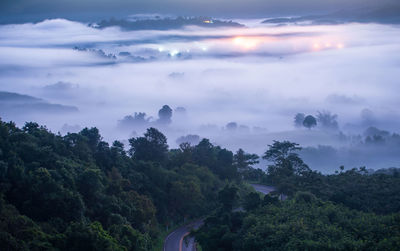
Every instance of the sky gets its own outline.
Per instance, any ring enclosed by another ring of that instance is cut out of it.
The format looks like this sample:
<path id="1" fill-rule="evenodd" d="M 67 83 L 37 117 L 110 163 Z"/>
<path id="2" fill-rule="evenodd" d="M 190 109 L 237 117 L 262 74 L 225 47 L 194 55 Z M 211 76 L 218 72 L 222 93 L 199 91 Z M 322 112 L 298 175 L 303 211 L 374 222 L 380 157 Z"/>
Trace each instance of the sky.
<path id="1" fill-rule="evenodd" d="M 54 132 L 75 132 L 85 127 L 97 126 L 106 141 L 121 140 L 126 143 L 128 138 L 141 135 L 147 126 L 158 126 L 167 136 L 170 147 L 178 147 L 178 137 L 192 134 L 208 138 L 214 143 L 235 151 L 240 147 L 261 155 L 274 140 L 292 140 L 307 148 L 304 156 L 311 166 L 325 172 L 332 172 L 342 163 L 347 168 L 363 166 L 376 169 L 399 165 L 400 141 L 393 136 L 383 145 L 365 143 L 365 130 L 371 126 L 394 133 L 399 133 L 400 123 L 399 81 L 400 77 L 400 26 L 396 25 L 350 23 L 338 25 L 282 25 L 260 24 L 263 19 L 239 20 L 247 26 L 243 28 L 202 28 L 193 26 L 172 30 L 147 30 L 129 31 L 116 27 L 97 29 L 87 23 L 58 18 L 32 23 L 0 25 L 0 90 L 33 96 L 49 103 L 75 107 L 80 111 L 69 113 L 52 113 L 10 112 L 0 109 L 0 116 L 4 121 L 13 120 L 21 127 L 26 121 L 36 121 Z M 296 113 L 315 115 L 319 112 L 328 111 L 338 116 L 339 130 L 328 131 L 318 127 L 311 130 L 294 127 L 293 120 Z M 121 128 L 121 119 L 136 112 L 146 112 L 150 122 L 144 125 Z M 173 112 L 172 125 L 157 125 L 158 110 L 164 105 L 169 105 L 173 110 L 183 106 L 187 112 Z M 232 129 L 226 125 L 234 121 L 238 127 Z"/>
<path id="2" fill-rule="evenodd" d="M 102 18 L 108 18 L 111 16 L 123 16 L 131 14 L 148 13 L 153 13 L 183 15 L 208 16 L 230 18 L 259 18 L 268 16 L 299 15 L 321 13 L 329 13 L 341 10 L 372 8 L 377 8 L 399 3 L 395 0 L 382 0 L 378 1 L 370 0 L 264 0 L 154 0 L 43 0 L 2 0 L 0 3 L 0 13 L 2 17 L 0 21 L 5 22 L 19 22 L 28 20 L 33 21 L 41 20 L 48 18 L 62 17 L 77 20 L 93 21 Z"/>

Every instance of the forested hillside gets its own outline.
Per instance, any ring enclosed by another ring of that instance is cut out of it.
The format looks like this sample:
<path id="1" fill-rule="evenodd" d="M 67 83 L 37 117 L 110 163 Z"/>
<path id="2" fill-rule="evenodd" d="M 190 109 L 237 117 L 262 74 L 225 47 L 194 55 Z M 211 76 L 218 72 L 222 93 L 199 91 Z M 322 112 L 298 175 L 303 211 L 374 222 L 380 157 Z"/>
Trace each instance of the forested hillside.
<path id="1" fill-rule="evenodd" d="M 345 171 L 340 167 L 335 175 L 323 175 L 310 169 L 296 153 L 300 148 L 297 144 L 285 141 L 272 143 L 262 157 L 270 162 L 266 172 L 250 167 L 258 161 L 258 156 L 240 150 L 235 153 L 212 144 L 206 138 L 194 146 L 183 142 L 178 149 L 169 149 L 166 137 L 155 128 L 149 128 L 143 136 L 129 139 L 129 147 L 116 140 L 112 145 L 104 142 L 97 128 L 86 128 L 78 133 L 70 133 L 64 136 L 58 135 L 35 123 L 27 123 L 20 129 L 13 122 L 0 122 L 0 250 L 155 250 L 163 234 L 178 224 L 198 218 L 205 218 L 203 226 L 192 234 L 204 250 L 396 250 L 400 245 L 400 176 L 397 169 L 370 173 L 364 168 Z M 274 194 L 263 196 L 249 189 L 245 184 L 251 180 L 274 186 L 277 190 Z M 285 194 L 286 200 L 280 201 L 276 195 Z"/>
<path id="2" fill-rule="evenodd" d="M 111 146 L 102 140 L 101 136 L 96 128 L 85 128 L 80 132 L 62 136 L 54 134 L 35 123 L 28 123 L 21 129 L 10 123 L 0 122 L 0 236 L 1 250 L 45 250 L 49 249 L 70 250 L 151 250 L 161 231 L 169 226 L 204 215 L 214 209 L 218 205 L 217 194 L 221 187 L 228 181 L 237 182 L 239 178 L 236 167 L 233 163 L 233 153 L 222 148 L 213 146 L 208 140 L 204 140 L 194 147 L 183 143 L 180 149 L 169 150 L 165 136 L 154 128 L 150 128 L 144 136 L 131 139 L 128 153 L 121 142 L 115 141 Z"/>
<path id="3" fill-rule="evenodd" d="M 283 201 L 272 195 L 261 196 L 255 193 L 248 194 L 244 200 L 245 212 L 237 212 L 220 209 L 206 219 L 205 223 L 201 229 L 193 233 L 204 250 L 398 250 L 400 246 L 400 176 L 398 170 L 394 169 L 390 172 L 379 171 L 371 174 L 363 167 L 346 171 L 341 166 L 335 175 L 323 175 L 309 169 L 296 152 L 301 149 L 297 144 L 285 141 L 273 143 L 265 153 L 264 158 L 270 161 L 267 174 L 262 175 L 261 182 L 276 186 L 279 191 L 289 196 Z"/>

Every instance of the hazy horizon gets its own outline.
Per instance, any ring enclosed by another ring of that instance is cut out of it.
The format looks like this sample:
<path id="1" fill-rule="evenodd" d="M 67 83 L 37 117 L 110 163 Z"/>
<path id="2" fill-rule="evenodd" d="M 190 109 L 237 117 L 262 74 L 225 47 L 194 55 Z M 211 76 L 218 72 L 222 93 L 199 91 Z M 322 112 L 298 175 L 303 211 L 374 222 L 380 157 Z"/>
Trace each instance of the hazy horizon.
<path id="1" fill-rule="evenodd" d="M 234 151 L 240 148 L 253 153 L 262 154 L 273 140 L 291 140 L 304 146 L 303 156 L 312 168 L 331 173 L 343 164 L 348 168 L 363 166 L 375 169 L 399 166 L 400 141 L 397 136 L 400 128 L 398 55 L 400 51 L 400 29 L 397 11 L 400 5 L 395 1 L 338 1 L 294 0 L 208 1 L 159 0 L 143 1 L 70 1 L 26 0 L 6 1 L 0 3 L 0 48 L 0 91 L 2 96 L 0 114 L 3 120 L 14 120 L 20 127 L 27 121 L 35 121 L 55 132 L 75 132 L 85 127 L 98 127 L 106 141 L 121 140 L 127 145 L 127 138 L 139 136 L 150 126 L 158 127 L 166 134 L 170 147 L 175 148 L 188 135 L 195 135 L 196 139 L 209 138 L 213 143 Z M 316 117 L 326 115 L 331 121 L 326 125 L 318 120 L 318 126 L 310 130 L 294 124 L 294 116 L 299 113 Z M 157 123 L 159 108 L 168 104 L 173 111 L 171 125 Z M 175 19 L 179 16 L 188 16 L 193 18 Z M 264 23 L 267 18 L 277 18 Z"/>
<path id="2" fill-rule="evenodd" d="M 124 18 L 130 15 L 152 13 L 156 13 L 164 15 L 187 16 L 205 16 L 234 19 L 235 18 L 262 18 L 282 16 L 293 16 L 334 13 L 338 11 L 352 11 L 356 13 L 365 10 L 371 10 L 395 6 L 399 6 L 398 1 L 394 0 L 373 1 L 371 0 L 353 0 L 349 1 L 341 0 L 331 1 L 305 0 L 301 1 L 289 0 L 245 0 L 235 1 L 221 0 L 217 1 L 205 0 L 194 0 L 190 1 L 178 0 L 149 0 L 145 1 L 137 0 L 119 0 L 115 1 L 103 0 L 95 0 L 73 1 L 61 0 L 57 1 L 43 0 L 37 0 L 33 1 L 25 0 L 3 0 L 0 4 L 0 22 L 7 23 L 36 22 L 49 18 L 65 18 L 78 21 L 96 21 L 113 17 L 120 18 Z"/>
<path id="3" fill-rule="evenodd" d="M 173 109 L 184 106 L 186 113 L 174 113 L 171 124 L 161 129 L 168 136 L 170 147 L 177 147 L 176 139 L 183 135 L 193 134 L 208 138 L 214 143 L 235 151 L 240 147 L 250 152 L 261 154 L 273 140 L 292 140 L 306 147 L 331 146 L 342 154 L 337 163 L 328 160 L 326 170 L 332 170 L 341 163 L 352 167 L 366 165 L 375 168 L 395 166 L 397 150 L 379 164 L 368 154 L 365 159 L 349 160 L 344 149 L 359 149 L 362 156 L 366 150 L 353 142 L 352 137 L 363 134 L 366 129 L 371 126 L 397 133 L 400 123 L 398 92 L 398 59 L 400 30 L 397 25 L 369 24 L 315 25 L 291 25 L 279 26 L 259 23 L 263 20 L 243 20 L 246 28 L 218 27 L 212 28 L 191 26 L 165 30 L 126 30 L 115 27 L 99 29 L 83 23 L 60 19 L 53 19 L 38 23 L 0 25 L 0 90 L 33 96 L 52 104 L 62 104 L 68 110 L 75 106 L 78 112 L 58 113 L 36 113 L 29 110 L 2 110 L 3 120 L 14 120 L 20 126 L 26 121 L 33 120 L 45 125 L 54 132 L 66 132 L 94 126 L 98 127 L 107 141 L 118 139 L 126 141 L 129 137 L 140 135 L 148 124 L 121 130 L 118 126 L 121 119 L 136 112 L 144 112 L 155 122 L 159 108 L 167 104 Z M 338 128 L 333 131 L 318 128 L 311 130 L 294 128 L 293 118 L 298 113 L 315 115 L 323 110 L 337 115 Z M 234 121 L 238 126 L 234 131 L 226 129 L 226 125 Z M 348 138 L 343 141 L 340 131 Z"/>

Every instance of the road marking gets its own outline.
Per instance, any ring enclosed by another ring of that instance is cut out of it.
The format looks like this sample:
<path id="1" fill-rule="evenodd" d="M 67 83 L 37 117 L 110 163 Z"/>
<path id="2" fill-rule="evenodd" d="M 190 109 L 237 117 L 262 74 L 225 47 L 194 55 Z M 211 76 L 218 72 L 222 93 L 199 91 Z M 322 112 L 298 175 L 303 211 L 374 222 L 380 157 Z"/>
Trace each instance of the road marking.
<path id="1" fill-rule="evenodd" d="M 190 234 L 190 232 L 186 232 L 182 237 L 180 240 L 179 245 L 179 251 L 182 251 L 183 240 L 186 236 Z"/>

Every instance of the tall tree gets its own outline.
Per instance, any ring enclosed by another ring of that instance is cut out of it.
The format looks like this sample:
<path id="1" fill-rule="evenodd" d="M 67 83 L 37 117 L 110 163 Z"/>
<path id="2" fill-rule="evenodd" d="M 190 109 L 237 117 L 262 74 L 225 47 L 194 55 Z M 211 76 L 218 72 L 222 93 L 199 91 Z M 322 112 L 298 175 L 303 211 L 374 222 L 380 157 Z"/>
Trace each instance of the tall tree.
<path id="1" fill-rule="evenodd" d="M 233 158 L 233 163 L 237 168 L 239 172 L 242 172 L 249 169 L 252 165 L 257 164 L 259 163 L 258 158 L 259 160 L 259 156 L 255 154 L 251 154 L 245 153 L 243 149 L 239 149 L 236 153 Z"/>
<path id="2" fill-rule="evenodd" d="M 269 149 L 264 154 L 263 158 L 273 163 L 273 165 L 268 165 L 268 174 L 277 181 L 284 179 L 293 175 L 303 175 L 311 171 L 309 168 L 298 155 L 296 152 L 300 150 L 299 144 L 294 143 L 287 141 L 280 142 L 278 141 L 274 141 L 273 145 L 269 145 Z"/>
<path id="3" fill-rule="evenodd" d="M 316 115 L 318 123 L 323 129 L 332 130 L 337 130 L 339 127 L 337 120 L 337 117 L 339 117 L 335 114 L 330 114 L 332 113 L 328 111 L 324 111 L 320 112 L 318 110 L 317 117 Z"/>
<path id="4" fill-rule="evenodd" d="M 307 115 L 304 119 L 303 124 L 303 126 L 309 129 L 311 129 L 311 128 L 316 126 L 317 125 L 317 121 L 315 117 L 311 115 Z"/>
<path id="5" fill-rule="evenodd" d="M 161 132 L 154 128 L 148 128 L 146 134 L 145 132 L 144 137 L 133 138 L 129 139 L 129 144 L 130 142 L 131 147 L 129 151 L 132 157 L 137 160 L 151 161 L 162 162 L 166 159 L 168 150 L 167 139 Z"/>
<path id="6" fill-rule="evenodd" d="M 305 118 L 305 114 L 303 113 L 297 113 L 294 118 L 294 125 L 297 127 L 302 127 L 303 125 L 304 120 Z"/>
<path id="7" fill-rule="evenodd" d="M 159 117 L 158 122 L 161 124 L 166 125 L 171 123 L 172 122 L 171 117 L 172 119 L 172 109 L 167 105 L 165 105 L 159 110 L 158 115 Z"/>

